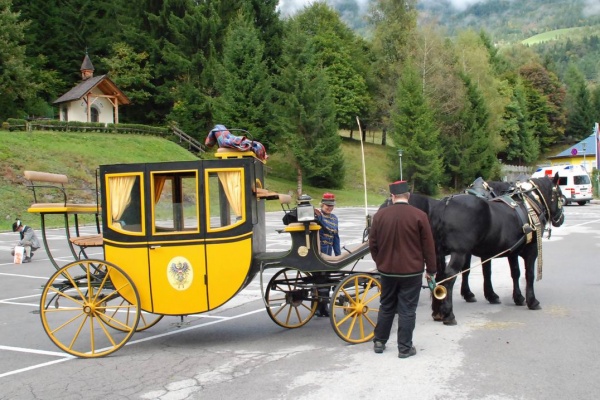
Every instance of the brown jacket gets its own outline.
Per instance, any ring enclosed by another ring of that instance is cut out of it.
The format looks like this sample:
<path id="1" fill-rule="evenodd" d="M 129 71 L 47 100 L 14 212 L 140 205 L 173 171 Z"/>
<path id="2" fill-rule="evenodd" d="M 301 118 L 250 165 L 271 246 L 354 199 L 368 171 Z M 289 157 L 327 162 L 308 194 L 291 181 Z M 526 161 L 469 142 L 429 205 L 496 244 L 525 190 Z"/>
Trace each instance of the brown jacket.
<path id="1" fill-rule="evenodd" d="M 369 245 L 371 254 L 379 271 L 385 274 L 400 275 L 413 275 L 424 272 L 424 263 L 428 273 L 433 275 L 436 271 L 436 257 L 433 236 L 427 215 L 422 211 L 406 203 L 397 203 L 387 207 L 380 209 L 374 216 L 369 235 Z"/>

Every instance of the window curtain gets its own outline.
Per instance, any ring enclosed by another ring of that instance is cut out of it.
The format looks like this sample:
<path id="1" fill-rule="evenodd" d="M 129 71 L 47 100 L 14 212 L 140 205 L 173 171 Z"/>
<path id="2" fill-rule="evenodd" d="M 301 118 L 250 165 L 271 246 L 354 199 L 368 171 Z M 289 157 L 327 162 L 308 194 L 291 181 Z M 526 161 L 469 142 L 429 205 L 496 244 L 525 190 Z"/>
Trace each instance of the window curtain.
<path id="1" fill-rule="evenodd" d="M 130 177 L 113 177 L 109 178 L 109 188 L 111 196 L 111 215 L 113 224 L 118 224 L 120 228 L 119 221 L 124 212 L 131 200 L 131 191 L 134 185 L 136 179 L 135 175 Z"/>
<path id="2" fill-rule="evenodd" d="M 233 210 L 238 217 L 242 217 L 241 175 L 241 171 L 230 171 L 228 172 L 218 172 L 218 176 L 221 183 L 224 189 L 227 198 Z"/>
<path id="3" fill-rule="evenodd" d="M 154 204 L 157 204 L 159 200 L 163 190 L 166 180 L 166 176 L 154 176 Z"/>

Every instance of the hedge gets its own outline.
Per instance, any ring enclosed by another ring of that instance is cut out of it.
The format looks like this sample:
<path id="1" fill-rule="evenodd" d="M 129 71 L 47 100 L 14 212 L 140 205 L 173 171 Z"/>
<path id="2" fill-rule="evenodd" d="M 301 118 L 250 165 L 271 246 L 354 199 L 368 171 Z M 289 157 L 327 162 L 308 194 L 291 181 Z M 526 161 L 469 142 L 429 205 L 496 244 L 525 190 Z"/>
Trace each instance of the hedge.
<path id="1" fill-rule="evenodd" d="M 9 118 L 7 121 L 2 123 L 2 128 L 12 131 L 40 130 L 70 132 L 94 132 L 124 134 L 144 134 L 163 137 L 170 136 L 170 129 L 165 127 L 157 127 L 138 124 L 119 124 L 91 123 L 75 121 L 41 120 L 28 121 L 24 119 Z"/>

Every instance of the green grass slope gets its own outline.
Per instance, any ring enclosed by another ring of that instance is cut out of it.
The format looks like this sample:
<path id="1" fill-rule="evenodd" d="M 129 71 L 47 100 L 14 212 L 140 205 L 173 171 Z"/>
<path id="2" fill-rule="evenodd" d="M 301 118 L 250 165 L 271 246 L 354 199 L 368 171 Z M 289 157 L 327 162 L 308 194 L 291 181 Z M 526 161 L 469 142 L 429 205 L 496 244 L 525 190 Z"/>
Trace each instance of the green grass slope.
<path id="1" fill-rule="evenodd" d="M 87 202 L 96 200 L 91 197 L 85 198 L 85 193 L 91 194 L 95 188 L 96 170 L 99 165 L 107 164 L 196 160 L 195 156 L 179 145 L 168 140 L 151 136 L 56 132 L 14 132 L 0 131 L 0 231 L 9 231 L 12 223 L 17 217 L 37 229 L 40 223 L 38 215 L 28 214 L 27 209 L 33 200 L 31 191 L 27 189 L 23 171 L 30 170 L 66 174 L 70 180 L 69 187 L 85 189 L 80 196 Z M 339 206 L 364 206 L 364 196 L 360 142 L 347 139 L 342 143 L 346 161 L 346 178 L 342 189 L 335 191 Z M 378 205 L 385 199 L 387 188 L 386 172 L 388 168 L 384 146 L 366 143 L 365 149 L 368 201 L 369 205 Z M 296 192 L 296 183 L 294 173 L 288 161 L 290 156 L 283 154 L 272 154 L 267 164 L 266 186 L 270 189 L 281 193 Z M 317 205 L 321 195 L 330 189 L 303 186 L 303 192 L 313 196 L 313 204 Z M 49 225 L 62 226 L 62 219 L 50 219 Z M 267 202 L 270 210 L 281 209 L 275 202 Z"/>
<path id="2" fill-rule="evenodd" d="M 585 37 L 588 37 L 592 35 L 600 35 L 600 25 L 594 25 L 596 26 L 577 27 L 553 30 L 541 33 L 530 37 L 520 42 L 525 45 L 533 45 L 545 42 L 571 39 L 575 41 L 581 40 Z"/>

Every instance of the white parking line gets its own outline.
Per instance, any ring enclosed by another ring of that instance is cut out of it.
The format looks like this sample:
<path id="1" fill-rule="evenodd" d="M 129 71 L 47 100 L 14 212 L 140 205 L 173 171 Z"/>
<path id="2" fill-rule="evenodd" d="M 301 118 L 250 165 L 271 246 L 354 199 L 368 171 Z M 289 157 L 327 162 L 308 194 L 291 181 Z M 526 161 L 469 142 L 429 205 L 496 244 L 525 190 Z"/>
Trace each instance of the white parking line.
<path id="1" fill-rule="evenodd" d="M 46 276 L 41 277 L 39 276 L 35 276 L 19 274 L 7 273 L 0 273 L 0 276 L 8 276 L 19 277 L 37 279 L 42 279 L 46 281 L 48 280 L 48 277 Z M 4 264 L 0 264 L 1 265 L 3 265 Z"/>
<path id="2" fill-rule="evenodd" d="M 0 304 L 18 305 L 21 306 L 27 306 L 39 308 L 39 303 L 33 304 L 26 303 L 22 303 L 6 301 L 0 301 Z"/>
<path id="3" fill-rule="evenodd" d="M 16 370 L 5 372 L 7 373 L 0 374 L 0 379 L 4 377 L 13 375 L 18 374 L 23 372 L 27 372 L 32 370 L 64 362 L 73 359 L 74 357 L 69 356 L 64 358 L 57 360 L 52 361 L 41 364 L 39 364 L 24 368 Z M 2 346 L 0 346 L 0 350 L 2 350 Z"/>
<path id="4" fill-rule="evenodd" d="M 78 358 L 65 353 L 22 348 L 0 345 L 0 351 L 15 351 L 34 354 L 62 357 L 58 360 L 51 361 L 16 370 L 9 371 L 0 375 L 0 379 L 4 377 L 45 367 Z M 264 312 L 264 308 L 259 309 L 242 314 L 230 317 L 211 317 L 214 318 L 219 318 L 219 319 L 201 324 L 178 329 L 171 331 L 151 336 L 138 340 L 128 341 L 125 346 L 144 342 L 164 337 L 178 334 L 192 330 L 203 328 L 208 326 L 221 323 L 251 315 L 260 312 Z M 104 351 L 110 347 L 104 348 L 97 351 Z"/>

